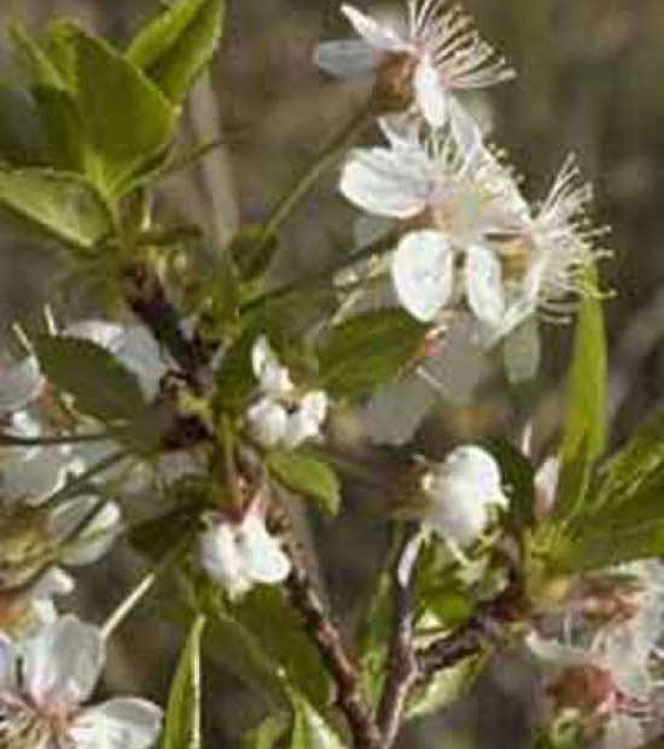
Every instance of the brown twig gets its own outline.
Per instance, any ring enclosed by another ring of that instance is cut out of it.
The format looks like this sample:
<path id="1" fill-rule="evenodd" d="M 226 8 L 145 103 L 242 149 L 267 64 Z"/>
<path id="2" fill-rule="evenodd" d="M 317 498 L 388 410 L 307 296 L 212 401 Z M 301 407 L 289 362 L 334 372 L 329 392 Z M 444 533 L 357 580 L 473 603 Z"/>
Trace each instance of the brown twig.
<path id="1" fill-rule="evenodd" d="M 292 571 L 286 583 L 287 591 L 294 607 L 302 616 L 306 629 L 316 645 L 325 665 L 336 685 L 336 703 L 346 719 L 352 736 L 354 749 L 381 749 L 384 745 L 370 706 L 362 690 L 359 672 L 346 651 L 340 632 L 327 611 L 308 573 L 306 563 L 296 542 L 291 538 L 285 543 L 292 565 Z"/>
<path id="2" fill-rule="evenodd" d="M 378 711 L 378 723 L 383 739 L 382 746 L 387 749 L 393 745 L 403 722 L 408 699 L 419 678 L 419 667 L 415 654 L 413 638 L 414 634 L 413 565 L 406 569 L 404 562 L 417 531 L 417 527 L 405 531 L 400 553 L 397 558 L 393 574 L 394 596 L 393 628 L 389 651 L 386 680 Z"/>

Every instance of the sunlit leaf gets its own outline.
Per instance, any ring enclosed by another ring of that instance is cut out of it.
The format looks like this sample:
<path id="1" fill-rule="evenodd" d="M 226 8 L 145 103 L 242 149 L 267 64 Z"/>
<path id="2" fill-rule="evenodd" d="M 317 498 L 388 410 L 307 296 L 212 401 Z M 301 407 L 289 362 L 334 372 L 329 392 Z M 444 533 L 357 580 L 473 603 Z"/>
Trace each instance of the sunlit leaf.
<path id="1" fill-rule="evenodd" d="M 269 454 L 267 462 L 270 470 L 285 486 L 298 493 L 310 497 L 316 501 L 324 511 L 334 515 L 338 512 L 341 501 L 341 488 L 339 479 L 333 469 L 321 460 L 303 450 L 275 451 Z"/>

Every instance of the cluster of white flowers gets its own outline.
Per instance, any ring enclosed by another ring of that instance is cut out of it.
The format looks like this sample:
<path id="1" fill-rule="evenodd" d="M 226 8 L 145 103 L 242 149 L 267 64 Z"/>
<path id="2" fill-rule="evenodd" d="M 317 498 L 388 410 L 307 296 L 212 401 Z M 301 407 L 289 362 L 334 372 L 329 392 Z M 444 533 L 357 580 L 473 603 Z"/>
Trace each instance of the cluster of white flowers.
<path id="1" fill-rule="evenodd" d="M 585 212 L 591 197 L 590 187 L 582 182 L 573 158 L 566 160 L 547 197 L 535 211 L 530 208 L 511 173 L 485 143 L 479 127 L 458 96 L 462 90 L 487 87 L 512 77 L 513 73 L 478 36 L 468 18 L 439 0 L 408 0 L 408 32 L 402 33 L 389 24 L 380 24 L 346 4 L 342 10 L 362 38 L 357 41 L 327 42 L 319 46 L 316 57 L 321 68 L 340 76 L 374 69 L 377 75 L 376 88 L 384 92 L 387 80 L 402 86 L 401 108 L 410 114 L 388 114 L 379 121 L 388 142 L 385 147 L 355 148 L 344 167 L 340 187 L 344 197 L 371 216 L 396 222 L 401 235 L 389 266 L 398 302 L 414 317 L 425 322 L 440 322 L 448 312 L 470 311 L 477 324 L 476 337 L 483 347 L 494 345 L 535 313 L 558 318 L 569 311 L 573 296 L 590 291 L 583 270 L 597 255 L 598 231 L 589 224 Z"/>
<path id="2" fill-rule="evenodd" d="M 661 675 L 662 656 L 661 641 L 664 622 L 664 567 L 657 561 L 632 563 L 589 576 L 579 582 L 564 609 L 561 638 L 544 638 L 534 630 L 527 639 L 530 650 L 544 666 L 553 719 L 577 722 L 588 739 L 598 739 L 603 749 L 634 749 L 648 741 L 650 725 L 660 709 L 664 685 Z M 544 619 L 539 627 L 551 627 L 551 622 Z"/>
<path id="3" fill-rule="evenodd" d="M 104 664 L 105 650 L 104 638 L 96 627 L 83 623 L 73 616 L 67 615 L 43 628 L 36 636 L 20 643 L 13 642 L 0 633 L 0 745 L 7 748 L 44 749 L 67 747 L 73 749 L 148 749 L 158 737 L 161 727 L 162 712 L 156 705 L 138 698 L 113 698 L 99 705 L 88 707 L 82 706 L 91 696 Z"/>
<path id="4" fill-rule="evenodd" d="M 249 408 L 246 415 L 250 434 L 263 448 L 276 448 L 294 449 L 308 439 L 317 437 L 326 416 L 328 404 L 326 393 L 319 390 L 300 393 L 291 380 L 288 370 L 282 366 L 266 338 L 262 336 L 255 341 L 252 351 L 252 364 L 253 372 L 258 382 L 259 397 Z"/>
<path id="5" fill-rule="evenodd" d="M 218 512 L 209 513 L 206 517 L 207 529 L 199 535 L 201 564 L 208 574 L 225 589 L 232 600 L 240 598 L 256 584 L 277 584 L 286 579 L 290 573 L 291 565 L 278 540 L 268 532 L 260 498 L 256 498 L 237 518 Z"/>

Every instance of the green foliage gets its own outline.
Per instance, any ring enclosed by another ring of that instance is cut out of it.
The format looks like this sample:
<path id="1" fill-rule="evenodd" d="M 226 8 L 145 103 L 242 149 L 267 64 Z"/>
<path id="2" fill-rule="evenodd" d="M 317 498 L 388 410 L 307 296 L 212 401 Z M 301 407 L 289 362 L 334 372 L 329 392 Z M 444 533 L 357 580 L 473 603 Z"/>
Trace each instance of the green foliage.
<path id="1" fill-rule="evenodd" d="M 564 542 L 557 551 L 555 567 L 565 570 L 594 569 L 637 559 L 658 556 L 664 553 L 664 517 L 662 513 L 662 501 L 664 497 L 664 414 L 659 413 L 644 424 L 635 434 L 625 447 L 618 451 L 601 473 L 601 479 L 592 500 L 568 529 Z"/>
<path id="2" fill-rule="evenodd" d="M 0 171 L 0 205 L 9 214 L 52 237 L 75 247 L 87 249 L 92 247 L 110 232 L 110 220 L 108 210 L 96 191 L 85 179 L 76 175 L 38 168 L 11 171 Z"/>
<path id="3" fill-rule="evenodd" d="M 293 722 L 289 739 L 285 745 L 290 749 L 344 749 L 344 747 L 337 734 L 325 720 L 300 693 L 290 687 L 288 691 L 293 709 Z"/>
<path id="4" fill-rule="evenodd" d="M 177 671 L 172 684 L 169 696 L 162 742 L 162 749 L 201 749 L 201 640 L 206 621 L 204 616 L 198 616 L 193 623 L 185 645 L 182 651 Z"/>
<path id="5" fill-rule="evenodd" d="M 530 460 L 508 441 L 503 439 L 490 439 L 485 442 L 485 446 L 493 455 L 500 465 L 504 486 L 510 500 L 509 504 L 508 521 L 513 530 L 519 531 L 533 523 L 533 509 L 535 496 L 534 483 L 535 472 Z"/>
<path id="6" fill-rule="evenodd" d="M 130 46 L 126 54 L 127 58 L 149 76 L 169 99 L 179 103 L 203 69 L 210 61 L 220 37 L 225 9 L 225 0 L 180 0 L 169 8 L 165 9 L 153 22 L 141 30 Z"/>
<path id="7" fill-rule="evenodd" d="M 135 422 L 148 409 L 137 379 L 134 374 L 124 367 L 110 352 L 93 342 L 72 337 L 38 335 L 33 342 L 44 373 L 55 388 L 72 396 L 76 409 L 113 427 L 124 427 Z"/>
<path id="8" fill-rule="evenodd" d="M 421 350 L 427 328 L 402 310 L 385 310 L 359 315 L 332 328 L 318 343 L 317 351 L 320 363 L 320 386 L 336 397 L 355 398 L 371 391 L 375 386 L 395 378 Z"/>
<path id="9" fill-rule="evenodd" d="M 273 451 L 268 455 L 267 464 L 272 474 L 289 489 L 309 497 L 316 501 L 325 512 L 335 515 L 338 511 L 341 503 L 341 486 L 337 476 L 330 466 L 305 450 L 301 449 L 290 451 Z"/>
<path id="10" fill-rule="evenodd" d="M 466 695 L 472 687 L 476 679 L 483 669 L 487 658 L 481 654 L 467 657 L 451 667 L 438 672 L 430 682 L 417 690 L 410 699 L 407 711 L 407 719 L 422 718 L 440 711 L 457 701 Z"/>
<path id="11" fill-rule="evenodd" d="M 249 330 L 240 335 L 224 354 L 222 361 L 215 375 L 215 403 L 218 409 L 224 411 L 241 411 L 257 385 L 252 368 L 251 354 L 255 339 L 254 331 Z"/>
<path id="12" fill-rule="evenodd" d="M 572 361 L 569 374 L 564 434 L 561 452 L 561 466 L 555 510 L 556 517 L 567 518 L 582 508 L 590 481 L 594 464 L 604 451 L 606 435 L 606 379 L 607 363 L 606 340 L 602 305 L 596 294 L 587 294 L 583 299 L 579 309 Z M 588 283 L 593 289 L 598 285 L 595 268 L 587 268 Z"/>
<path id="13" fill-rule="evenodd" d="M 42 125 L 37 107 L 28 92 L 0 82 L 0 160 L 10 166 L 33 166 L 44 162 L 47 137 Z"/>
<path id="14" fill-rule="evenodd" d="M 279 716 L 269 716 L 259 725 L 250 731 L 244 736 L 242 744 L 242 749 L 275 749 L 288 728 L 285 720 Z"/>
<path id="15" fill-rule="evenodd" d="M 120 195 L 145 165 L 166 147 L 172 135 L 175 122 L 174 109 L 150 80 L 142 72 L 104 41 L 70 24 L 69 32 L 76 55 L 76 102 L 80 113 L 85 144 L 85 163 L 87 172 L 104 194 L 114 198 Z"/>
<path id="16" fill-rule="evenodd" d="M 268 699 L 269 703 L 284 708 L 290 700 L 282 674 L 291 686 L 304 696 L 317 710 L 324 711 L 329 703 L 330 693 L 329 678 L 316 649 L 311 642 L 300 620 L 289 604 L 282 590 L 268 586 L 256 586 L 240 602 L 226 603 L 220 590 L 210 583 L 203 582 L 197 588 L 197 607 L 209 616 L 209 636 L 210 654 L 239 678 Z"/>

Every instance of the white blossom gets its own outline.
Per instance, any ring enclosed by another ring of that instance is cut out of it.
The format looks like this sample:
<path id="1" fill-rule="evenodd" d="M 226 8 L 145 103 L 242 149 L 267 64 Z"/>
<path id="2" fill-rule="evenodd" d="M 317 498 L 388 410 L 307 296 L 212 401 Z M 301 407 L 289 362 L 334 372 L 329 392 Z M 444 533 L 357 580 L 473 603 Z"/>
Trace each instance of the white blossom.
<path id="1" fill-rule="evenodd" d="M 268 532 L 263 514 L 258 501 L 254 501 L 240 519 L 231 519 L 219 513 L 209 513 L 206 519 L 209 526 L 200 534 L 200 562 L 203 569 L 228 592 L 231 599 L 236 599 L 244 595 L 256 584 L 277 584 L 286 579 L 290 572 L 291 565 L 278 540 Z"/>
<path id="2" fill-rule="evenodd" d="M 444 461 L 423 476 L 422 485 L 428 501 L 423 516 L 424 524 L 458 547 L 468 546 L 480 538 L 487 529 L 491 520 L 491 507 L 507 509 L 508 501 L 502 489 L 502 479 L 499 465 L 488 452 L 476 445 L 464 445 L 453 450 Z"/>
<path id="3" fill-rule="evenodd" d="M 105 646 L 102 635 L 96 627 L 83 623 L 74 616 L 68 615 L 43 628 L 39 634 L 19 646 L 0 636 L 0 742 L 1 746 L 37 749 L 49 749 L 66 746 L 72 749 L 148 749 L 158 737 L 161 728 L 162 712 L 155 704 L 138 698 L 114 698 L 95 706 L 87 707 L 83 705 L 90 698 L 103 667 Z"/>
<path id="4" fill-rule="evenodd" d="M 321 427 L 326 417 L 328 404 L 327 395 L 322 391 L 299 392 L 291 380 L 288 370 L 282 366 L 265 337 L 261 335 L 252 348 L 252 365 L 254 374 L 258 382 L 260 397 L 247 409 L 246 416 L 248 426 L 251 436 L 261 445 L 266 448 L 283 447 L 287 449 L 294 449 L 308 439 L 319 436 Z"/>
<path id="5" fill-rule="evenodd" d="M 329 41 L 318 45 L 314 59 L 320 68 L 337 77 L 349 77 L 373 72 L 376 78 L 375 93 L 386 112 L 415 108 L 432 127 L 440 127 L 449 122 L 455 127 L 468 127 L 469 120 L 457 98 L 457 92 L 488 87 L 510 79 L 515 74 L 485 41 L 480 39 L 470 18 L 462 13 L 458 7 L 441 0 L 408 0 L 407 28 L 401 30 L 392 24 L 381 23 L 366 15 L 350 4 L 344 4 L 341 10 L 359 36 L 358 40 Z"/>

